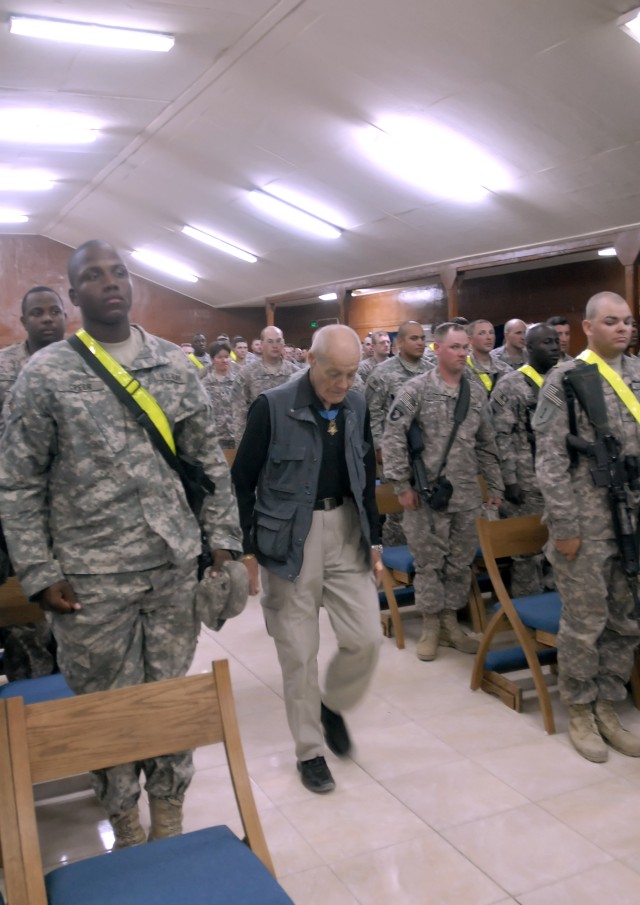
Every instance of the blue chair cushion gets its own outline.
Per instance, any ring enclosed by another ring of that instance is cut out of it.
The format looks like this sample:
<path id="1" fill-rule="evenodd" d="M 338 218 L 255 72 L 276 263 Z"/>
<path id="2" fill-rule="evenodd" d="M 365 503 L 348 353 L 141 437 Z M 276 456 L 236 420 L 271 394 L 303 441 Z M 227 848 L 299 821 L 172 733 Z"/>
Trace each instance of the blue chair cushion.
<path id="1" fill-rule="evenodd" d="M 490 651 L 485 657 L 484 664 L 484 670 L 500 673 L 505 673 L 528 668 L 527 660 L 521 647 L 520 646 Z M 538 659 L 541 665 L 548 665 L 557 662 L 557 653 L 556 649 L 549 649 L 537 652 Z"/>
<path id="2" fill-rule="evenodd" d="M 141 905 L 146 902 L 155 905 L 277 905 L 293 905 L 292 901 L 256 856 L 225 826 L 217 826 L 95 857 L 57 868 L 45 877 L 49 905 Z"/>
<path id="3" fill-rule="evenodd" d="M 514 599 L 513 604 L 523 624 L 529 628 L 543 631 L 553 634 L 558 633 L 562 605 L 558 591 L 552 592 Z"/>
<path id="4" fill-rule="evenodd" d="M 46 676 L 16 680 L 0 686 L 0 698 L 23 697 L 26 704 L 39 703 L 74 696 L 61 673 L 57 673 Z"/>
<path id="5" fill-rule="evenodd" d="M 412 573 L 414 570 L 414 560 L 407 545 L 400 545 L 402 546 L 383 547 L 382 558 L 382 562 L 387 568 L 405 573 Z"/>
<path id="6" fill-rule="evenodd" d="M 396 600 L 398 607 L 412 605 L 415 600 L 414 587 L 402 587 L 394 588 L 394 593 Z M 379 590 L 378 595 L 380 607 L 384 609 L 389 608 L 385 592 Z"/>

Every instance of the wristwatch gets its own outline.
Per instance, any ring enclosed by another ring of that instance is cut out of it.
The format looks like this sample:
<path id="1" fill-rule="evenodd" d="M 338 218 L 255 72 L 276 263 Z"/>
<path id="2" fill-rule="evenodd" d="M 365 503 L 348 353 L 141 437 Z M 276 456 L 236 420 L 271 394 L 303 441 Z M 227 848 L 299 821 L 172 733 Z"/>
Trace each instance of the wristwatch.
<path id="1" fill-rule="evenodd" d="M 381 544 L 372 544 L 371 546 L 371 550 L 377 552 L 381 555 L 383 551 L 383 545 Z"/>

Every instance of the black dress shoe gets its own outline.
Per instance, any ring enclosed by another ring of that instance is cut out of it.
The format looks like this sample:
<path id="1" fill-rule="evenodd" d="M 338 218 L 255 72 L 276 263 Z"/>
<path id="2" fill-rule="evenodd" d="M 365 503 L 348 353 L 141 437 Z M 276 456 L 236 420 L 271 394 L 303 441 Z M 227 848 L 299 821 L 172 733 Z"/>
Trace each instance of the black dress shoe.
<path id="1" fill-rule="evenodd" d="M 344 757 L 348 755 L 351 749 L 351 741 L 343 717 L 339 714 L 332 711 L 322 703 L 321 706 L 321 720 L 324 732 L 325 740 L 330 750 L 338 757 Z"/>
<path id="2" fill-rule="evenodd" d="M 317 756 L 315 758 L 297 763 L 297 768 L 300 774 L 302 783 L 308 790 L 317 793 L 325 793 L 335 790 L 335 782 L 323 756 Z"/>

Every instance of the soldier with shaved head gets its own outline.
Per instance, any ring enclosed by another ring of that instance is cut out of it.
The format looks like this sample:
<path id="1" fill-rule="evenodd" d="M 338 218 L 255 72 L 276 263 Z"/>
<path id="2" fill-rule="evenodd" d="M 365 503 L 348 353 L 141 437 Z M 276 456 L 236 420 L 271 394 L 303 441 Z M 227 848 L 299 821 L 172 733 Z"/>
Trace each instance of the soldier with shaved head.
<path id="1" fill-rule="evenodd" d="M 617 464 L 623 499 L 619 502 L 629 519 L 632 533 L 637 531 L 639 503 L 638 468 L 640 453 L 640 361 L 624 356 L 631 335 L 633 318 L 626 300 L 614 292 L 601 292 L 588 300 L 583 325 L 588 348 L 573 361 L 559 363 L 547 376 L 533 422 L 536 438 L 536 473 L 543 497 L 550 538 L 546 549 L 563 603 L 557 646 L 560 695 L 570 711 L 569 737 L 576 750 L 589 761 L 602 762 L 608 758 L 608 745 L 628 756 L 640 757 L 640 738 L 621 726 L 614 706 L 625 699 L 640 628 L 633 604 L 638 579 L 624 573 L 610 500 L 611 474 L 606 462 Z M 588 393 L 579 394 L 581 373 L 592 380 Z M 601 442 L 603 430 L 609 438 L 606 446 Z"/>
<path id="2" fill-rule="evenodd" d="M 527 362 L 527 358 L 525 336 L 527 328 L 525 322 L 519 319 L 511 319 L 505 324 L 504 331 L 504 342 L 503 346 L 496 348 L 490 353 L 492 358 L 498 359 L 507 364 L 513 369 L 517 369 Z"/>

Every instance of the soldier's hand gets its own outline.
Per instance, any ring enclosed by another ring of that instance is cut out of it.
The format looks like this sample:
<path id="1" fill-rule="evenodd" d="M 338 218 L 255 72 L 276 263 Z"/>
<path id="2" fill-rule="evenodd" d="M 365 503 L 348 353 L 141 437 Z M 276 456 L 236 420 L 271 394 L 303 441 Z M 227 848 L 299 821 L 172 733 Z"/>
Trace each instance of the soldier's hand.
<path id="1" fill-rule="evenodd" d="M 417 510 L 419 505 L 419 501 L 417 493 L 412 489 L 410 489 L 398 495 L 398 500 L 402 507 L 407 510 Z"/>
<path id="2" fill-rule="evenodd" d="M 46 610 L 51 610 L 63 614 L 71 613 L 82 609 L 80 603 L 76 600 L 74 591 L 70 584 L 66 580 L 62 580 L 41 591 L 36 600 L 42 608 Z"/>
<path id="3" fill-rule="evenodd" d="M 382 577 L 383 567 L 381 553 L 373 548 L 371 551 L 372 569 L 377 587 L 380 587 L 382 583 Z"/>
<path id="4" fill-rule="evenodd" d="M 578 554 L 581 544 L 581 537 L 573 537 L 575 538 L 561 539 L 554 539 L 554 545 L 557 551 L 566 557 L 568 561 L 573 560 Z"/>
<path id="5" fill-rule="evenodd" d="M 505 491 L 504 496 L 507 501 L 515 505 L 521 505 L 524 501 L 524 494 L 518 483 L 505 485 Z"/>
<path id="6" fill-rule="evenodd" d="M 229 550 L 217 549 L 213 553 L 213 561 L 210 573 L 214 578 L 216 576 L 224 564 L 232 559 L 232 555 Z"/>
<path id="7" fill-rule="evenodd" d="M 259 566 L 258 561 L 253 554 L 249 554 L 241 559 L 247 569 L 249 578 L 249 594 L 252 596 L 258 593 L 260 588 L 259 573 Z"/>

